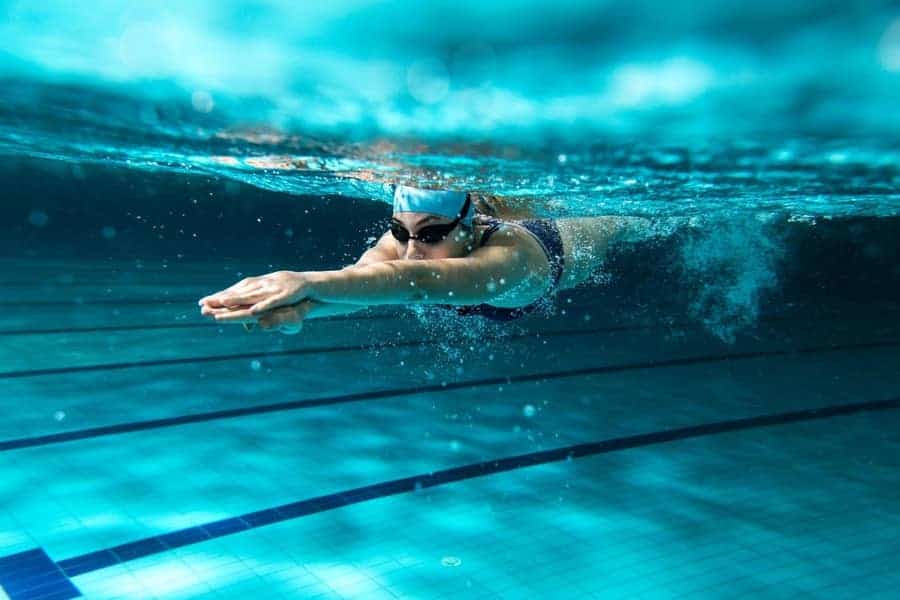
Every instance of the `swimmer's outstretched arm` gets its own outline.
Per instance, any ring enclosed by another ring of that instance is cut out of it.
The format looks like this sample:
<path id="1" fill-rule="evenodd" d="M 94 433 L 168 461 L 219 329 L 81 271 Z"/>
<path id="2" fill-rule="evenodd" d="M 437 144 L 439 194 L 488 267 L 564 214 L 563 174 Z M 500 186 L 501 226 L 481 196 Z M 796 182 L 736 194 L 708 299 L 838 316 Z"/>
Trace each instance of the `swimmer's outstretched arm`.
<path id="1" fill-rule="evenodd" d="M 522 251 L 505 247 L 488 247 L 467 257 L 418 260 L 389 260 L 341 271 L 323 271 L 307 273 L 310 298 L 326 302 L 349 302 L 373 305 L 390 304 L 473 304 L 488 302 L 531 280 L 533 275 L 519 255 Z"/>
<path id="2" fill-rule="evenodd" d="M 292 305 L 304 299 L 361 305 L 404 304 L 475 304 L 513 297 L 524 298 L 523 305 L 539 296 L 547 281 L 549 267 L 540 249 L 524 248 L 510 244 L 478 248 L 466 257 L 420 260 L 391 260 L 356 266 L 342 270 L 298 272 L 282 271 L 247 280 L 240 285 L 200 301 L 215 306 L 245 306 L 249 307 L 214 315 L 217 320 L 243 320 L 282 306 Z"/>
<path id="3" fill-rule="evenodd" d="M 368 308 L 366 304 L 355 304 L 306 300 L 299 303 L 282 307 L 264 314 L 251 315 L 242 321 L 246 325 L 257 323 L 264 329 L 279 327 L 283 330 L 292 325 L 298 330 L 305 319 L 321 318 L 349 314 Z M 243 292 L 247 285 L 256 278 L 249 278 L 223 291 L 200 300 L 201 314 L 221 320 L 218 315 L 228 314 L 236 310 L 243 310 L 251 307 L 224 303 L 220 300 L 228 297 L 230 292 Z M 380 261 L 396 259 L 396 253 L 393 249 L 393 237 L 387 231 L 376 245 L 364 252 L 355 264 L 347 265 L 343 269 L 350 269 Z"/>

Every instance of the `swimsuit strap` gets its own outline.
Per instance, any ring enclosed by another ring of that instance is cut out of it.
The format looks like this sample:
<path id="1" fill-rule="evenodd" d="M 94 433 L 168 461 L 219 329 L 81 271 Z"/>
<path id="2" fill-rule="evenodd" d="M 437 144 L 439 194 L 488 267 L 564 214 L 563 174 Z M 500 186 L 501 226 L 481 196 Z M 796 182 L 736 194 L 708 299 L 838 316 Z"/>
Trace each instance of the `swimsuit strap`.
<path id="1" fill-rule="evenodd" d="M 549 263 L 551 270 L 552 284 L 551 289 L 558 287 L 564 268 L 564 252 L 562 240 L 558 227 L 554 221 L 547 219 L 529 219 L 517 223 L 529 231 L 541 246 Z"/>
<path id="2" fill-rule="evenodd" d="M 495 232 L 498 231 L 504 222 L 501 220 L 493 217 L 488 220 L 489 224 L 488 228 L 484 231 L 480 240 L 479 247 L 484 246 Z"/>

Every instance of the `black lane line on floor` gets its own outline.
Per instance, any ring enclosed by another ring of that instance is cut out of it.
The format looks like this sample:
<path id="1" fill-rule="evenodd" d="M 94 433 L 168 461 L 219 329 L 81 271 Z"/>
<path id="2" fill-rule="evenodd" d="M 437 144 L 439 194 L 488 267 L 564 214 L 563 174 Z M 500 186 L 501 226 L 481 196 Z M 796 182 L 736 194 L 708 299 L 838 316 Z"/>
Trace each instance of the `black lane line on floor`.
<path id="1" fill-rule="evenodd" d="M 398 342 L 390 345 L 362 345 L 323 347 L 312 347 L 281 351 L 243 353 L 226 355 L 152 360 L 148 361 L 139 361 L 41 369 L 0 372 L 0 379 L 10 379 L 91 372 L 192 364 L 197 364 L 261 358 L 274 358 L 298 355 L 373 350 L 396 347 L 419 346 L 422 342 L 413 342 Z"/>
<path id="2" fill-rule="evenodd" d="M 155 281 L 130 281 L 118 279 L 107 279 L 92 281 L 79 280 L 67 281 L 60 281 L 50 278 L 40 281 L 16 280 L 0 280 L 0 286 L 19 289 L 28 288 L 30 292 L 44 292 L 50 290 L 71 293 L 74 288 L 84 288 L 95 291 L 101 288 L 105 289 L 130 288 L 186 288 L 190 291 L 196 289 L 202 292 L 198 298 L 209 293 L 208 288 L 212 286 L 221 285 L 221 281 L 199 282 L 193 278 L 188 278 L 184 281 L 178 281 L 171 279 Z"/>
<path id="3" fill-rule="evenodd" d="M 25 299 L 13 301 L 0 301 L 0 308 L 11 309 L 19 308 L 26 309 L 33 307 L 71 307 L 75 308 L 85 306 L 106 306 L 110 305 L 127 306 L 157 305 L 161 306 L 180 305 L 195 307 L 199 311 L 197 303 L 198 297 L 186 297 L 162 296 L 160 297 L 136 298 L 102 298 L 84 299 L 74 298 L 66 300 L 37 300 Z"/>
<path id="4" fill-rule="evenodd" d="M 32 300 L 6 301 L 0 302 L 0 308 L 20 308 L 62 306 L 78 307 L 85 306 L 126 305 L 161 305 L 159 306 L 178 304 L 197 306 L 197 298 L 160 297 L 162 298 L 130 299 L 98 299 L 80 300 L 76 299 L 64 300 Z"/>
<path id="5" fill-rule="evenodd" d="M 234 263 L 237 266 L 220 266 L 221 270 L 215 271 L 201 264 L 192 265 L 178 264 L 143 264 L 138 266 L 133 262 L 129 264 L 119 263 L 100 264 L 89 266 L 76 267 L 65 261 L 41 264 L 37 261 L 22 261 L 12 264 L 0 260 L 0 272 L 22 273 L 24 269 L 30 269 L 29 274 L 39 278 L 43 276 L 45 281 L 64 273 L 76 276 L 90 275 L 98 273 L 104 276 L 113 275 L 131 276 L 148 275 L 182 275 L 186 276 L 201 275 L 217 281 L 221 279 L 230 280 L 254 276 L 251 272 L 260 275 L 272 272 L 274 268 L 272 265 L 251 265 Z M 35 267 L 40 267 L 42 271 L 36 271 Z"/>
<path id="6" fill-rule="evenodd" d="M 274 358 L 297 355 L 376 350 L 382 350 L 405 347 L 428 347 L 441 345 L 442 342 L 417 341 L 411 341 L 342 346 L 312 347 L 289 350 L 246 353 L 212 356 L 191 357 L 138 361 L 40 369 L 34 369 L 0 372 L 0 380 L 42 376 L 50 376 L 88 372 L 141 368 L 252 359 L 257 358 Z M 506 336 L 502 340 L 516 340 L 531 337 L 535 338 L 575 336 L 629 330 L 628 326 L 617 327 L 531 332 Z"/>
<path id="7" fill-rule="evenodd" d="M 106 332 L 176 329 L 199 328 L 219 328 L 228 324 L 211 322 L 209 323 L 184 323 L 137 325 L 119 325 L 86 327 L 15 329 L 0 330 L 0 336 L 29 335 L 49 335 Z M 678 329 L 702 327 L 702 323 L 689 321 L 669 322 L 660 321 L 648 324 L 636 324 L 624 326 L 611 326 L 605 330 L 610 331 L 652 329 Z M 342 315 L 317 319 L 317 321 L 358 321 L 402 319 L 411 313 L 399 311 L 387 314 L 364 314 Z M 808 321 L 812 322 L 842 318 L 839 312 L 814 315 L 804 315 L 800 318 L 794 315 L 777 315 L 761 318 L 757 321 L 763 323 L 793 321 Z M 592 314 L 603 308 L 587 305 L 566 305 L 563 307 L 569 314 Z M 881 308 L 873 313 L 879 315 L 896 315 L 899 311 Z M 551 318 L 558 315 L 552 315 L 544 318 Z M 541 318 L 537 315 L 530 318 Z"/>
<path id="8" fill-rule="evenodd" d="M 68 367 L 0 372 L 0 379 L 5 379 L 118 369 L 150 367 L 183 364 L 194 362 L 208 362 L 234 360 L 250 358 L 273 357 L 296 354 L 322 353 L 410 346 L 408 342 L 400 343 L 377 345 L 364 345 L 337 347 L 325 347 L 277 352 L 170 359 L 162 359 L 155 361 L 139 361 Z M 546 337 L 634 331 L 651 331 L 655 329 L 683 329 L 700 325 L 684 322 L 682 323 L 658 323 L 609 326 L 578 330 L 546 331 L 533 331 L 497 339 L 518 339 L 529 336 Z M 0 335 L 58 334 L 161 329 L 218 328 L 226 325 L 218 323 L 205 324 L 204 323 L 146 326 L 121 326 L 57 329 L 0 331 Z M 391 320 L 396 319 L 399 315 L 341 315 L 322 319 L 322 321 L 354 321 Z M 759 320 L 761 322 L 805 322 L 794 317 L 774 316 Z M 808 322 L 814 322 L 833 319 L 835 315 L 821 315 L 808 318 Z M 424 345 L 434 345 L 428 342 L 420 342 Z"/>
<path id="9" fill-rule="evenodd" d="M 845 416 L 865 412 L 900 409 L 900 397 L 885 400 L 846 404 L 731 420 L 628 436 L 491 460 L 383 482 L 286 504 L 159 535 L 58 561 L 57 566 L 70 578 L 192 544 L 371 500 L 534 466 L 700 437 L 773 426 Z"/>
<path id="10" fill-rule="evenodd" d="M 205 322 L 195 323 L 142 325 L 99 326 L 93 327 L 71 328 L 26 329 L 10 330 L 0 330 L 0 336 L 58 334 L 68 334 L 108 332 L 154 330 L 179 329 L 188 329 L 192 328 L 199 329 L 207 329 L 229 327 L 228 323 Z M 320 321 L 356 321 L 389 320 L 396 319 L 399 315 L 339 315 L 331 317 L 326 317 L 315 320 Z"/>
<path id="11" fill-rule="evenodd" d="M 233 326 L 227 323 L 182 323 L 169 325 L 112 325 L 104 327 L 75 327 L 55 329 L 16 329 L 0 330 L 0 336 L 7 335 L 32 335 L 105 332 L 154 330 L 163 329 L 207 329 L 227 327 Z M 391 315 L 339 315 L 332 317 L 325 317 L 314 320 L 323 322 L 334 321 L 384 321 L 404 318 L 406 315 L 400 313 Z M 650 325 L 642 325 L 638 326 L 628 326 L 632 328 L 642 328 L 653 327 Z M 620 327 L 613 327 L 617 331 Z"/>
<path id="12" fill-rule="evenodd" d="M 0 441 L 0 452 L 141 431 L 224 419 L 378 399 L 398 397 L 496 385 L 511 385 L 521 383 L 649 369 L 762 358 L 900 346 L 900 341 L 803 348 L 794 350 L 759 351 L 718 355 L 710 355 L 597 367 L 490 378 L 407 388 L 397 388 L 307 399 L 142 421 Z"/>
<path id="13" fill-rule="evenodd" d="M 228 327 L 229 323 L 203 322 L 195 323 L 152 324 L 148 325 L 119 325 L 86 327 L 17 329 L 0 330 L 0 336 L 58 334 L 130 331 L 194 328 L 209 328 Z M 314 319 L 318 321 L 361 321 L 384 320 L 396 320 L 414 316 L 406 311 L 387 314 L 363 314 L 339 315 Z M 652 325 L 630 326 L 625 327 L 654 327 L 660 324 L 650 324 Z M 669 325 L 661 324 L 670 328 L 682 326 L 674 323 Z M 582 309 L 586 312 L 590 309 Z M 769 319 L 761 319 L 762 322 Z"/>

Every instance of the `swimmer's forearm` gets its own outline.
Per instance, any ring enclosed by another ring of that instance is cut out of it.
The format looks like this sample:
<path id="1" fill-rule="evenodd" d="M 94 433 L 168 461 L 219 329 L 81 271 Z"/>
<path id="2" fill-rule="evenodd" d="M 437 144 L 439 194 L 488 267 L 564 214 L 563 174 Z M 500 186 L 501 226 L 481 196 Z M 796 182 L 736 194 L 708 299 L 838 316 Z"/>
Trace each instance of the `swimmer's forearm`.
<path id="1" fill-rule="evenodd" d="M 304 319 L 310 319 L 330 317 L 354 313 L 367 308 L 367 305 L 332 302 L 326 302 L 314 300 L 310 302 L 310 309 L 305 315 Z"/>
<path id="2" fill-rule="evenodd" d="M 357 266 L 339 271 L 322 271 L 314 273 L 311 297 L 316 301 L 374 305 L 387 304 L 398 304 L 414 302 L 419 292 L 415 284 L 415 275 L 395 262 L 394 263 L 382 262 Z"/>
<path id="3" fill-rule="evenodd" d="M 470 269 L 464 269 L 454 262 L 462 259 L 438 259 L 409 261 L 397 260 L 374 263 L 337 271 L 322 271 L 310 273 L 311 292 L 309 298 L 320 301 L 372 305 L 422 303 L 460 304 L 485 302 L 490 296 L 479 282 L 480 276 Z"/>

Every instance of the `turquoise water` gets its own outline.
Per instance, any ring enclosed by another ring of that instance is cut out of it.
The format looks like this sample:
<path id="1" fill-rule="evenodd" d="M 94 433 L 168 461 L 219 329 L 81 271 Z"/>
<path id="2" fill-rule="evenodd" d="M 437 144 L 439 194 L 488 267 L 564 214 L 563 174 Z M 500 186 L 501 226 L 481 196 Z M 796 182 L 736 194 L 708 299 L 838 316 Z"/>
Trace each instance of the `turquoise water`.
<path id="1" fill-rule="evenodd" d="M 4 190 L 0 267 L 0 598 L 616 598 L 893 598 L 900 583 L 900 480 L 900 159 L 900 15 L 890 2 L 670 5 L 656 2 L 610 3 L 338 2 L 318 7 L 271 1 L 164 5 L 0 2 L 0 189 Z M 246 276 L 281 269 L 333 269 L 352 262 L 386 228 L 391 184 L 400 182 L 479 191 L 507 197 L 517 208 L 545 217 L 643 216 L 648 227 L 612 249 L 590 285 L 558 294 L 546 312 L 504 325 L 408 307 L 378 307 L 345 317 L 309 321 L 297 337 L 251 332 L 202 320 L 195 300 Z"/>
<path id="2" fill-rule="evenodd" d="M 426 9 L 413 2 L 333 2 L 326 8 L 297 7 L 288 2 L 193 2 L 176 10 L 161 6 L 101 2 L 89 13 L 63 2 L 4 2 L 6 17 L 0 24 L 0 75 L 4 76 L 0 153 L 211 175 L 293 194 L 344 194 L 387 200 L 386 182 L 428 183 L 557 202 L 543 211 L 556 214 L 645 213 L 653 216 L 786 210 L 799 215 L 896 215 L 899 118 L 900 26 L 891 2 L 844 3 L 841 8 L 814 2 L 721 3 L 703 8 L 653 2 L 595 4 L 577 1 L 548 4 L 532 0 L 523 4 L 432 1 Z"/>

